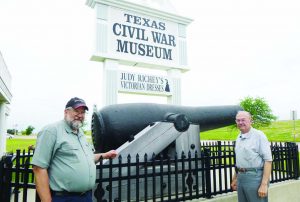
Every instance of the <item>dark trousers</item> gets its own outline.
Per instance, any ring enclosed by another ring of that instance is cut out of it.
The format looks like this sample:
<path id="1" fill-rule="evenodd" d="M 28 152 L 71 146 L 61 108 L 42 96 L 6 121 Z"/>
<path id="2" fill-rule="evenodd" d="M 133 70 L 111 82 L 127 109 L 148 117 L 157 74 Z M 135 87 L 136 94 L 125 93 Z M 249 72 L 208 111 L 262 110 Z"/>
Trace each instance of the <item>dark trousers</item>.
<path id="1" fill-rule="evenodd" d="M 60 196 L 52 195 L 52 202 L 92 202 L 92 193 L 91 191 L 83 195 L 77 196 L 79 195 L 73 196 Z"/>

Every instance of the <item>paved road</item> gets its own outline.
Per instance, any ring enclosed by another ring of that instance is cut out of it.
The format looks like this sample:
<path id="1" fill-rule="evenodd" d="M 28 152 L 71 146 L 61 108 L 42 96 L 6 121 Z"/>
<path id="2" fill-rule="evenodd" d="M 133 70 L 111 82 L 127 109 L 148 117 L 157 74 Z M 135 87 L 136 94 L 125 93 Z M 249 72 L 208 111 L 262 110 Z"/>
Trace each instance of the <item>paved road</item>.
<path id="1" fill-rule="evenodd" d="M 35 135 L 28 135 L 30 136 L 22 135 L 16 135 L 12 138 L 15 139 L 35 139 L 38 137 Z M 90 136 L 86 136 L 87 139 L 90 139 L 92 137 Z"/>

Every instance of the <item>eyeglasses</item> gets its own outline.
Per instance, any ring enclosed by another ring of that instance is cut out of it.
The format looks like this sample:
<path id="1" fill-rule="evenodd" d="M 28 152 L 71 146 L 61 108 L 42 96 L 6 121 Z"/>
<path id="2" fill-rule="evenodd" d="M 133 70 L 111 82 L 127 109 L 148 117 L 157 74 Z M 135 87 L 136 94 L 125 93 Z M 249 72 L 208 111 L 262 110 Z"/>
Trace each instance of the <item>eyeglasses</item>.
<path id="1" fill-rule="evenodd" d="M 84 109 L 84 111 L 73 109 L 72 107 L 68 107 L 70 108 L 67 108 L 67 110 L 71 110 L 75 115 L 76 116 L 82 115 L 86 115 L 86 111 Z"/>
<path id="2" fill-rule="evenodd" d="M 235 122 L 238 123 L 243 123 L 247 121 L 247 119 L 236 119 Z"/>

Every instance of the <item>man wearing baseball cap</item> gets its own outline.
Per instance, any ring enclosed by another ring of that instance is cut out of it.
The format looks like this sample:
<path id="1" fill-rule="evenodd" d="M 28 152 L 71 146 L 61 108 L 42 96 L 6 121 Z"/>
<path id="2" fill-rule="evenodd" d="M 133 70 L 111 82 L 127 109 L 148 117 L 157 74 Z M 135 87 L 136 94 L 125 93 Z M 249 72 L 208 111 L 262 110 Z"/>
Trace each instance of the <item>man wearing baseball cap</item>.
<path id="1" fill-rule="evenodd" d="M 114 158 L 118 155 L 115 150 L 113 150 L 103 153 L 94 154 L 93 146 L 88 143 L 84 134 L 81 128 L 85 118 L 85 114 L 88 109 L 84 100 L 77 97 L 74 97 L 67 102 L 64 112 L 64 119 L 55 123 L 49 125 L 45 127 L 39 132 L 37 140 L 36 147 L 32 162 L 36 181 L 36 189 L 42 202 L 64 202 L 68 201 L 77 202 L 92 202 L 92 193 L 91 191 L 95 184 L 96 176 L 96 168 L 95 163 L 99 161 L 100 157 L 105 158 Z"/>

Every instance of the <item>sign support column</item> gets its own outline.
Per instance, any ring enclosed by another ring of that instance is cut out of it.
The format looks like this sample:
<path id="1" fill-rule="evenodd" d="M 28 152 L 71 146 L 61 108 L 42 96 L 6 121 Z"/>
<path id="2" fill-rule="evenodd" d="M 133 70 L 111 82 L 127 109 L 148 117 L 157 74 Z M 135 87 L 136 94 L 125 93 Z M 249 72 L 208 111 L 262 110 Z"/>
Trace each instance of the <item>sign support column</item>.
<path id="1" fill-rule="evenodd" d="M 104 106 L 105 106 L 118 103 L 118 67 L 119 65 L 117 60 L 107 59 L 105 59 L 104 61 L 104 65 L 103 84 L 103 102 Z"/>
<path id="2" fill-rule="evenodd" d="M 6 104 L 2 102 L 2 104 L 0 101 L 0 157 L 2 157 L 2 156 L 6 151 L 6 120 L 8 113 L 7 111 L 6 113 L 7 108 Z"/>
<path id="3" fill-rule="evenodd" d="M 172 84 L 173 90 L 172 88 L 173 93 L 171 97 L 170 95 L 167 99 L 168 104 L 172 104 L 181 105 L 181 71 L 178 69 L 172 69 L 167 71 L 168 76 L 171 78 L 172 82 L 173 86 Z"/>

